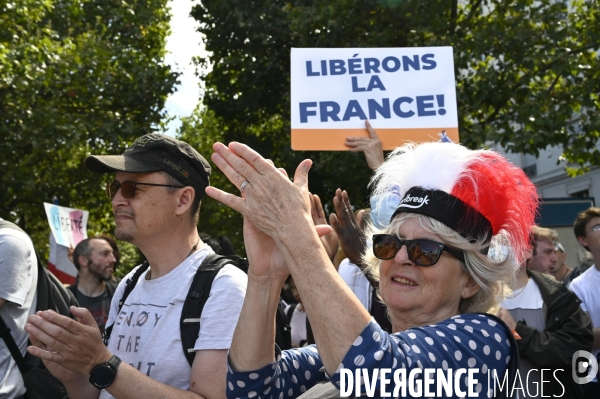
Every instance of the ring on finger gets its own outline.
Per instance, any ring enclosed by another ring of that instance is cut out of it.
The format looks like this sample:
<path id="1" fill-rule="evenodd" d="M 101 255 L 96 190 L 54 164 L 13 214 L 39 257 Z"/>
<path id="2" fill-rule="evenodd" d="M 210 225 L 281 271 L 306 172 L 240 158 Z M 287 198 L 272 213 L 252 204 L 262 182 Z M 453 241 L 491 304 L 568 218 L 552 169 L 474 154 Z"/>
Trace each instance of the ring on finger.
<path id="1" fill-rule="evenodd" d="M 246 179 L 241 185 L 239 189 L 241 194 L 244 190 L 249 183 Z"/>

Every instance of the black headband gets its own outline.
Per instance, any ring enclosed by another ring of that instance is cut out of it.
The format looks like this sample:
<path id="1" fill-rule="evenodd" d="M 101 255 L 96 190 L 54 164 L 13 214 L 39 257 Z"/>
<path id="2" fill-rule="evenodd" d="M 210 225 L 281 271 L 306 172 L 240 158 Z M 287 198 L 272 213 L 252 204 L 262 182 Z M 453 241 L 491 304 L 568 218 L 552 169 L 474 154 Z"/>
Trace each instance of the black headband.
<path id="1" fill-rule="evenodd" d="M 488 219 L 484 217 L 481 213 L 458 198 L 441 190 L 431 189 L 427 189 L 420 187 L 413 187 L 407 191 L 402 200 L 390 219 L 390 223 L 395 216 L 401 213 L 415 213 L 429 216 L 443 223 L 464 237 L 469 240 L 478 239 L 485 236 L 487 241 L 491 240 L 492 234 L 492 226 Z"/>

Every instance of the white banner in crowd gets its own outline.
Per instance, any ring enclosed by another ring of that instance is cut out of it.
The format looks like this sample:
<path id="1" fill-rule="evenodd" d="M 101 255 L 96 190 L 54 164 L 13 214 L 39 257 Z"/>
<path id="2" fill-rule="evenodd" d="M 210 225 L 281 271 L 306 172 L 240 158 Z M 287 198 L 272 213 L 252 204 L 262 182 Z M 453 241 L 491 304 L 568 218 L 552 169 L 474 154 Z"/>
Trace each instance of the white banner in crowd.
<path id="1" fill-rule="evenodd" d="M 291 48 L 291 114 L 292 146 L 293 150 L 348 150 L 344 144 L 345 138 L 351 136 L 368 136 L 364 121 L 369 120 L 381 139 L 386 150 L 390 150 L 408 141 L 458 141 L 458 120 L 452 47 L 427 47 L 423 48 Z"/>
<path id="2" fill-rule="evenodd" d="M 77 274 L 77 270 L 73 263 L 68 259 L 68 250 L 69 246 L 75 247 L 81 241 L 87 237 L 87 224 L 89 215 L 88 211 L 59 206 L 47 203 L 43 203 L 51 230 L 50 239 L 50 251 L 48 269 L 52 271 L 63 283 L 71 284 L 75 282 Z"/>
<path id="3" fill-rule="evenodd" d="M 88 211 L 59 206 L 47 203 L 44 203 L 45 210 L 52 233 L 57 243 L 67 247 L 71 246 L 75 247 L 79 242 L 87 237 L 87 224 L 89 215 Z"/>

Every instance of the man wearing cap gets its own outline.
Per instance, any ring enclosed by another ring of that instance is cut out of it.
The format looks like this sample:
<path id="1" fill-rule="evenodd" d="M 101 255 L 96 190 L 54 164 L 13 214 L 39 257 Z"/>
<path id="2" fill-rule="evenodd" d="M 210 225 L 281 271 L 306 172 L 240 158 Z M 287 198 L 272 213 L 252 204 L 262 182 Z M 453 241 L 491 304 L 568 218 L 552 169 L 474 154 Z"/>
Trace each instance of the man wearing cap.
<path id="1" fill-rule="evenodd" d="M 135 244 L 145 256 L 149 264 L 148 270 L 144 272 L 119 311 L 119 303 L 129 279 L 137 268 L 124 278 L 114 295 L 107 324 L 113 328 L 107 346 L 103 344 L 99 331 L 89 312 L 82 308 L 71 308 L 78 322 L 47 312 L 31 317 L 26 328 L 34 345 L 28 349 L 31 353 L 44 359 L 50 371 L 63 381 L 68 388 L 70 398 L 165 398 L 190 397 L 225 398 L 226 357 L 245 295 L 247 276 L 233 265 L 227 265 L 220 270 L 212 285 L 209 297 L 200 317 L 200 332 L 194 348 L 196 355 L 191 368 L 184 354 L 180 337 L 180 318 L 183 304 L 197 269 L 212 249 L 201 241 L 197 229 L 200 202 L 209 183 L 210 167 L 207 161 L 188 144 L 160 134 L 149 134 L 139 138 L 122 156 L 91 156 L 86 159 L 86 167 L 92 171 L 102 173 L 116 172 L 114 179 L 107 187 L 116 221 L 115 236 L 119 239 Z"/>

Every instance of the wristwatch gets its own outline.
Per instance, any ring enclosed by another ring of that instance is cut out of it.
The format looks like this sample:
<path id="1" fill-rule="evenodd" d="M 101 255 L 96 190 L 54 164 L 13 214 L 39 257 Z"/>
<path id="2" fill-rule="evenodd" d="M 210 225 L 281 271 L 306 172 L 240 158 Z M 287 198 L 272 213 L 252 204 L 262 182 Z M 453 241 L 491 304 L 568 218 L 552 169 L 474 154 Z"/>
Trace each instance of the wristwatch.
<path id="1" fill-rule="evenodd" d="M 108 361 L 104 362 L 93 367 L 90 373 L 89 382 L 93 385 L 98 389 L 104 389 L 110 386 L 113 382 L 116 376 L 117 370 L 121 363 L 121 359 L 114 354 Z"/>

